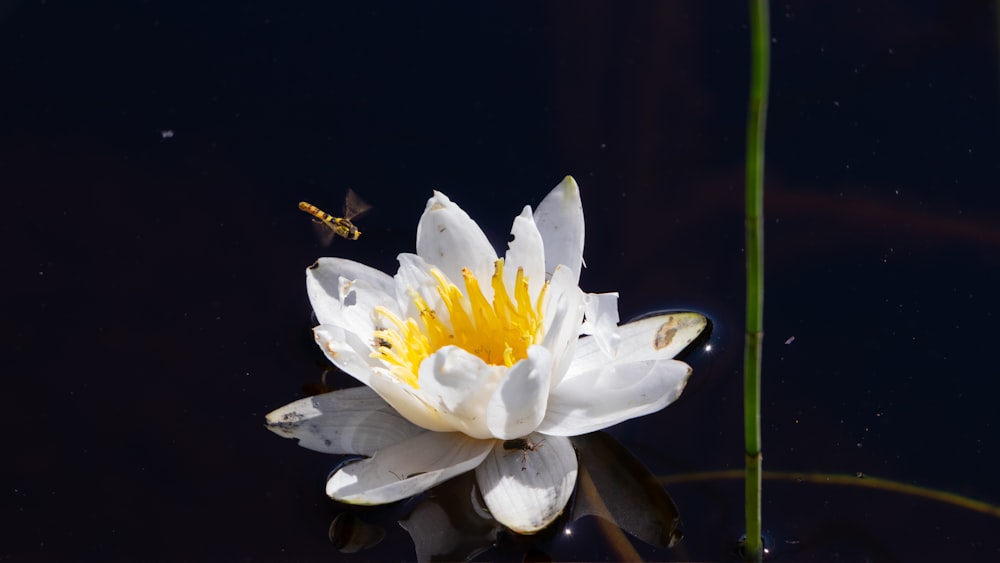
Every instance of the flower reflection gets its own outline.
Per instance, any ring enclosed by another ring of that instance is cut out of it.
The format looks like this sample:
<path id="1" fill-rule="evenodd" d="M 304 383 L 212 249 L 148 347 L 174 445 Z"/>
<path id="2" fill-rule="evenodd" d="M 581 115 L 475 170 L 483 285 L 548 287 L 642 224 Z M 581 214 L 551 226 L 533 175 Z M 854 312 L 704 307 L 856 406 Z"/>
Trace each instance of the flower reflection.
<path id="1" fill-rule="evenodd" d="M 431 490 L 400 524 L 410 535 L 415 545 L 418 561 L 445 560 L 469 560 L 493 548 L 544 551 L 547 539 L 551 543 L 573 541 L 571 524 L 587 516 L 595 516 L 613 525 L 639 540 L 656 547 L 673 547 L 681 538 L 678 509 L 657 480 L 636 458 L 608 434 L 600 432 L 571 438 L 580 456 L 580 477 L 578 491 L 569 513 L 561 526 L 551 528 L 551 537 L 519 538 L 505 535 L 505 527 L 492 518 L 482 505 L 475 482 L 469 475 L 448 482 Z M 619 553 L 619 559 L 628 560 L 627 553 Z M 579 538 L 590 543 L 594 538 Z"/>
<path id="2" fill-rule="evenodd" d="M 380 526 L 366 522 L 358 516 L 349 512 L 342 512 L 335 517 L 331 523 L 328 534 L 331 542 L 337 550 L 343 553 L 354 553 L 369 549 L 379 544 L 385 538 L 385 530 Z"/>

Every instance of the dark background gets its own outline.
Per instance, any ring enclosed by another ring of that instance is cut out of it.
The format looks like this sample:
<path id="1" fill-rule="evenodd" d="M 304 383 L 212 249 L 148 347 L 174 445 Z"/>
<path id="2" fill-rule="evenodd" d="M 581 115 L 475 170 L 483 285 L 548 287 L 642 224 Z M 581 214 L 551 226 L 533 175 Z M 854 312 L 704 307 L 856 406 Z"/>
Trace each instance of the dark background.
<path id="1" fill-rule="evenodd" d="M 376 550 L 353 557 L 336 552 L 325 537 L 334 506 L 322 492 L 332 460 L 265 431 L 263 414 L 296 398 L 320 378 L 302 272 L 319 255 L 349 256 L 393 273 L 397 253 L 413 251 L 416 220 L 433 188 L 464 206 L 499 246 L 523 204 L 535 205 L 567 173 L 582 186 L 588 233 L 583 289 L 620 292 L 622 319 L 664 307 L 699 310 L 715 321 L 712 348 L 689 357 L 696 373 L 682 399 L 661 413 L 619 426 L 612 432 L 655 472 L 670 477 L 742 466 L 743 155 L 749 55 L 746 2 L 392 3 L 390 2 L 0 1 L 0 236 L 3 241 L 2 410 L 6 423 L 0 494 L 0 561 L 99 560 L 354 561 L 413 558 L 412 543 L 397 527 Z M 767 147 L 764 441 L 766 470 L 873 475 L 1000 504 L 997 340 L 1000 230 L 997 7 L 992 1 L 772 3 L 773 73 Z M 770 480 L 765 482 L 764 521 L 778 560 L 982 560 L 1000 557 L 998 518 L 898 493 Z M 668 486 L 684 517 L 686 539 L 673 551 L 637 546 L 648 559 L 726 560 L 743 528 L 740 481 L 710 480 Z M 376 206 L 360 223 L 364 237 L 322 248 L 296 203 L 304 199 L 335 212 L 349 186 Z M 585 532 L 541 548 L 557 559 L 604 559 L 615 555 Z"/>

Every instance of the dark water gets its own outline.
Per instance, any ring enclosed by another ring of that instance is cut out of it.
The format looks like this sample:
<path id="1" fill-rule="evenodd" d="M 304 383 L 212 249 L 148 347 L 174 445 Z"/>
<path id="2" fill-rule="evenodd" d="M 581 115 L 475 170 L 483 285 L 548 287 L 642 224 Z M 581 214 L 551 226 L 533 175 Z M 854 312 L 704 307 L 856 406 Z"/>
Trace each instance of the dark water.
<path id="1" fill-rule="evenodd" d="M 580 3 L 543 6 L 245 3 L 8 1 L 0 4 L 0 228 L 5 242 L 3 320 L 6 438 L 0 500 L 2 560 L 372 560 L 413 558 L 408 536 L 395 526 L 377 549 L 351 557 L 332 549 L 326 530 L 337 509 L 322 493 L 332 461 L 265 431 L 263 414 L 298 397 L 320 377 L 303 280 L 303 269 L 320 255 L 348 256 L 393 272 L 397 253 L 413 250 L 415 222 L 433 188 L 459 202 L 501 245 L 513 216 L 571 173 L 581 185 L 588 226 L 584 290 L 620 292 L 622 319 L 661 308 L 699 309 L 715 321 L 711 350 L 688 358 L 696 371 L 682 399 L 659 414 L 618 426 L 611 432 L 655 473 L 674 478 L 742 467 L 741 382 L 743 283 L 742 177 L 748 56 L 745 3 Z M 845 2 L 821 8 L 801 2 L 773 4 L 773 80 L 768 134 L 764 421 L 765 469 L 875 476 L 1000 504 L 997 338 L 1000 243 L 997 16 L 993 2 Z M 779 560 L 985 560 L 1000 557 L 998 518 L 910 495 L 839 485 L 767 480 L 763 520 Z M 636 546 L 651 559 L 725 560 L 743 529 L 741 482 L 713 479 L 667 485 L 684 518 L 685 539 L 672 551 Z M 374 203 L 361 240 L 321 248 L 296 204 L 301 198 L 333 208 L 349 186 Z M 554 559 L 614 559 L 582 520 L 574 537 L 540 547 Z"/>

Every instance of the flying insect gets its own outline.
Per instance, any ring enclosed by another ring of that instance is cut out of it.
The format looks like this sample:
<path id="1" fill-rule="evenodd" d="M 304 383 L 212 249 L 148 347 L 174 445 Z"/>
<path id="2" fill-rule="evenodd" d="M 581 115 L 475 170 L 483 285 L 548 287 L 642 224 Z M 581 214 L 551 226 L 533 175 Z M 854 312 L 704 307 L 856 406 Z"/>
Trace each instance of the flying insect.
<path id="1" fill-rule="evenodd" d="M 356 240 L 361 236 L 361 232 L 351 221 L 370 210 L 372 206 L 365 202 L 352 190 L 348 189 L 344 203 L 343 216 L 339 217 L 326 213 L 314 205 L 304 201 L 298 203 L 299 209 L 313 216 L 315 222 L 323 226 L 325 232 L 329 235 L 334 234 L 349 240 Z M 332 240 L 332 236 L 327 240 L 323 241 L 327 244 Z"/>

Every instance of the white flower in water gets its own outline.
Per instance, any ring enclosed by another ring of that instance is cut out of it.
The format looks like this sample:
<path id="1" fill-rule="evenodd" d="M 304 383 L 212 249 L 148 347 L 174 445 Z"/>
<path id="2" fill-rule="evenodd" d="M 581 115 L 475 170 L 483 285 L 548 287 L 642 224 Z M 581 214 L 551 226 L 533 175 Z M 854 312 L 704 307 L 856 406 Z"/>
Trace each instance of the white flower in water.
<path id="1" fill-rule="evenodd" d="M 519 534 L 539 531 L 560 515 L 572 493 L 577 473 L 577 457 L 567 437 L 591 432 L 662 409 L 679 396 L 691 371 L 687 364 L 671 359 L 705 328 L 705 318 L 695 313 L 662 315 L 618 326 L 617 294 L 586 294 L 578 286 L 584 242 L 584 221 L 578 185 L 569 176 L 546 197 L 533 214 L 529 205 L 514 220 L 506 256 L 500 259 L 479 226 L 443 194 L 434 192 L 417 226 L 417 254 L 401 254 L 395 277 L 348 259 L 323 258 L 307 270 L 307 291 L 319 323 L 314 337 L 332 363 L 366 385 L 306 398 L 268 414 L 268 428 L 316 451 L 339 454 L 360 454 L 370 458 L 345 465 L 329 478 L 326 494 L 339 501 L 355 504 L 383 504 L 410 497 L 459 474 L 474 470 L 486 504 L 494 518 Z"/>

